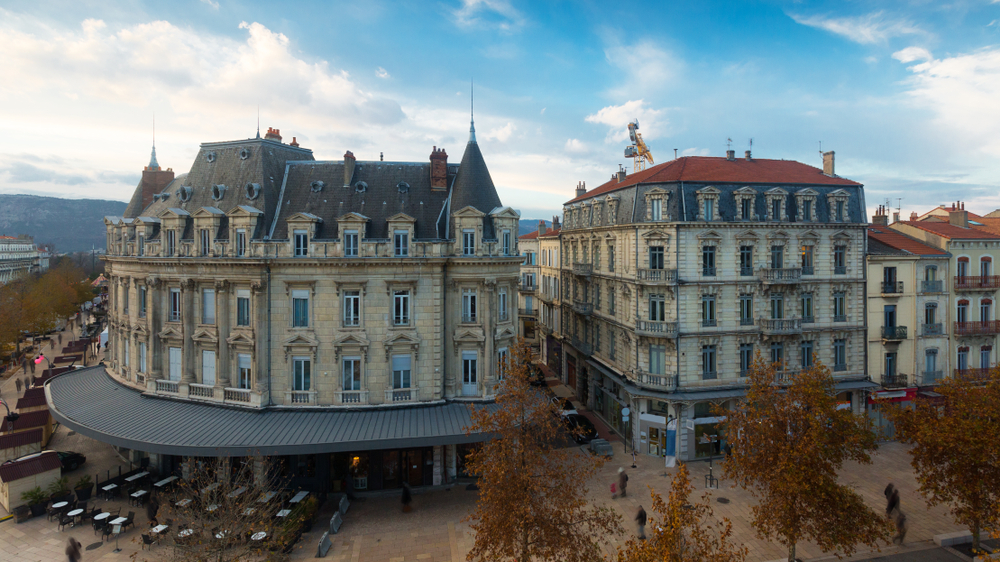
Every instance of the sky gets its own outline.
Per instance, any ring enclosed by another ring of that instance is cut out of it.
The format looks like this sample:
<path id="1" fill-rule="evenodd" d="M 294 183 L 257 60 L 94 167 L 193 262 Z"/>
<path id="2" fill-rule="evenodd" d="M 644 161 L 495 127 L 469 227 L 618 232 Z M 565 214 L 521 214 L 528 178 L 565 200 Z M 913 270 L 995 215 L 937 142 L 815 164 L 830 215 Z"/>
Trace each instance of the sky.
<path id="1" fill-rule="evenodd" d="M 279 128 L 286 143 L 294 136 L 320 160 L 338 160 L 349 149 L 361 160 L 425 161 L 436 145 L 458 162 L 468 138 L 471 84 L 474 80 L 476 135 L 502 201 L 527 218 L 552 218 L 583 180 L 590 189 L 606 182 L 621 164 L 631 172 L 631 160 L 623 157 L 629 121 L 636 119 L 657 164 L 679 155 L 724 156 L 729 140 L 739 156 L 751 146 L 755 158 L 795 159 L 821 168 L 820 150 L 836 150 L 836 174 L 864 183 L 869 211 L 886 202 L 908 214 L 961 199 L 970 211 L 984 213 L 1000 207 L 1000 0 L 871 2 L 755 1 L 624 2 L 479 0 L 260 2 L 220 0 L 0 2 L 0 192 L 128 201 L 149 158 L 154 123 L 158 162 L 180 174 L 189 170 L 200 143 L 254 137 L 257 126 Z"/>

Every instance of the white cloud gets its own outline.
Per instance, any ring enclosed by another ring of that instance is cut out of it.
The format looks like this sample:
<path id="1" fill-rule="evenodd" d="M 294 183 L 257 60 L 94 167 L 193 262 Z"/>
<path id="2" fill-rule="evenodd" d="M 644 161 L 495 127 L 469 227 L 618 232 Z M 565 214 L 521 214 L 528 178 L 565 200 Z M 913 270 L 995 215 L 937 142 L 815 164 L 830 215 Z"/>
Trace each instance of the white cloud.
<path id="1" fill-rule="evenodd" d="M 544 115 L 546 111 L 547 108 L 545 108 L 543 107 L 540 112 L 540 115 Z"/>
<path id="2" fill-rule="evenodd" d="M 874 56 L 868 56 L 863 59 L 865 63 L 872 64 L 876 64 L 878 61 L 878 57 Z"/>
<path id="3" fill-rule="evenodd" d="M 800 24 L 825 30 L 861 44 L 869 44 L 884 43 L 891 38 L 905 35 L 920 34 L 925 33 L 919 27 L 905 19 L 891 19 L 886 17 L 883 10 L 862 16 L 835 18 L 831 17 L 815 16 L 806 17 L 801 15 L 791 14 L 790 17 Z"/>
<path id="4" fill-rule="evenodd" d="M 659 110 L 648 107 L 643 99 L 627 101 L 623 104 L 604 107 L 597 112 L 586 117 L 585 121 L 592 123 L 607 125 L 609 129 L 604 142 L 611 143 L 622 142 L 629 143 L 628 123 L 636 119 L 639 120 L 640 127 L 639 131 L 646 140 L 654 138 L 663 134 L 667 124 L 665 117 L 665 110 Z"/>
<path id="5" fill-rule="evenodd" d="M 378 67 L 375 73 L 378 78 L 380 78 L 385 79 L 390 78 L 390 74 L 382 67 Z"/>
<path id="6" fill-rule="evenodd" d="M 494 139 L 500 142 L 506 142 L 512 135 L 516 128 L 516 127 L 512 122 L 508 122 L 505 126 L 492 129 L 483 137 L 487 139 Z"/>
<path id="7" fill-rule="evenodd" d="M 218 2 L 214 0 L 201 0 L 201 2 L 217 10 L 221 7 L 220 6 Z"/>
<path id="8" fill-rule="evenodd" d="M 605 58 L 612 65 L 620 69 L 626 75 L 617 82 L 622 85 L 612 89 L 611 95 L 615 97 L 640 96 L 651 96 L 662 92 L 665 87 L 676 79 L 684 66 L 682 61 L 678 59 L 671 53 L 649 40 L 645 40 L 631 45 L 614 44 L 605 49 Z"/>
<path id="9" fill-rule="evenodd" d="M 588 152 L 589 148 L 586 144 L 579 140 L 575 138 L 571 138 L 566 141 L 564 148 L 565 151 L 571 153 L 583 153 Z"/>
<path id="10" fill-rule="evenodd" d="M 461 7 L 451 11 L 456 24 L 463 28 L 482 27 L 494 27 L 503 31 L 514 31 L 522 27 L 526 21 L 523 15 L 506 0 L 462 0 Z"/>
<path id="11" fill-rule="evenodd" d="M 710 156 L 710 150 L 706 148 L 701 148 L 693 147 L 691 148 L 687 148 L 681 151 L 680 156 Z"/>
<path id="12" fill-rule="evenodd" d="M 905 64 L 915 61 L 921 60 L 925 61 L 934 59 L 929 51 L 920 47 L 911 46 L 894 53 L 891 57 Z"/>

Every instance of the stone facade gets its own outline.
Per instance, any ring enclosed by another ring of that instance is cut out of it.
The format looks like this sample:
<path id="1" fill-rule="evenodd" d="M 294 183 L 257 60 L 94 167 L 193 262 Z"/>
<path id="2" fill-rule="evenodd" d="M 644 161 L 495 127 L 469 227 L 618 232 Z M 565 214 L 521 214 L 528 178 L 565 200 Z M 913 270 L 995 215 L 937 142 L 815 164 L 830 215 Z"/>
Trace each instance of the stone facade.
<path id="1" fill-rule="evenodd" d="M 0 284 L 4 284 L 23 274 L 39 271 L 43 271 L 48 268 L 47 259 L 44 268 L 41 267 L 40 254 L 31 236 L 22 235 L 17 237 L 7 236 L 0 236 Z"/>

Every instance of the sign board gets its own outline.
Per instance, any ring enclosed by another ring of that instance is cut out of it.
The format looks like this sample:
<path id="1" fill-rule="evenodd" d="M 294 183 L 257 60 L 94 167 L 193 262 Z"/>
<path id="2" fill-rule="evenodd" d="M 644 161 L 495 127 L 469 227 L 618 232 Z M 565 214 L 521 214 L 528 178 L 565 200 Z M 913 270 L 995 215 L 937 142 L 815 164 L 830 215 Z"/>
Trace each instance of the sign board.
<path id="1" fill-rule="evenodd" d="M 695 423 L 693 419 L 686 419 L 685 422 L 685 428 L 693 431 L 695 428 Z"/>

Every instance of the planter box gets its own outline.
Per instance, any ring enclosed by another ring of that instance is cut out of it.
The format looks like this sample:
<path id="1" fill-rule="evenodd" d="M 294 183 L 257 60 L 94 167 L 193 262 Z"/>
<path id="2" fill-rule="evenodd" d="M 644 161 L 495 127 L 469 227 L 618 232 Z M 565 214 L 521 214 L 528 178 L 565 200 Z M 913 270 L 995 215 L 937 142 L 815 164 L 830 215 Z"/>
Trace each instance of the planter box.
<path id="1" fill-rule="evenodd" d="M 17 507 L 14 511 L 15 519 L 16 523 L 21 523 L 28 520 L 32 518 L 32 514 L 28 506 L 23 505 Z"/>
<path id="2" fill-rule="evenodd" d="M 37 504 L 28 505 L 32 516 L 35 517 L 45 515 L 46 511 L 46 503 L 41 503 Z"/>
<path id="3" fill-rule="evenodd" d="M 77 500 L 82 502 L 88 500 L 92 497 L 93 485 L 92 483 L 91 485 L 84 488 L 76 488 L 75 491 Z"/>

